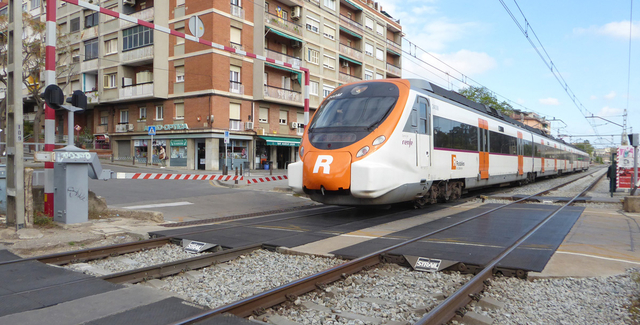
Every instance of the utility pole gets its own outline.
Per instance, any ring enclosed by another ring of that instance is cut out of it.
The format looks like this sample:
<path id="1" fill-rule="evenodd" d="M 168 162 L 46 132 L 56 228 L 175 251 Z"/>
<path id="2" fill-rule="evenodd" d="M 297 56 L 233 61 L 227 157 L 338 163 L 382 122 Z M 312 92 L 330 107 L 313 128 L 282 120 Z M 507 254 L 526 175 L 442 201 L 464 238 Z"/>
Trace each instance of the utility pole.
<path id="1" fill-rule="evenodd" d="M 22 1 L 9 0 L 8 48 L 7 121 L 7 130 L 6 134 L 7 144 L 7 224 L 14 227 L 18 230 L 25 227 L 24 195 L 23 138 L 24 134 L 23 121 L 22 76 L 23 72 L 22 61 L 22 38 L 23 32 L 22 9 Z"/>

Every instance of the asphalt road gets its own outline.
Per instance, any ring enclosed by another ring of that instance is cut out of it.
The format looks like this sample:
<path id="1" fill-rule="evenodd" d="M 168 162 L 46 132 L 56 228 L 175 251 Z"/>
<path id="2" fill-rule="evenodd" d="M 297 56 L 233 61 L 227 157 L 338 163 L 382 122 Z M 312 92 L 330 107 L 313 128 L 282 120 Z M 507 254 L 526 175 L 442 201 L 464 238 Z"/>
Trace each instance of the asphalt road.
<path id="1" fill-rule="evenodd" d="M 182 222 L 224 216 L 282 209 L 287 208 L 312 204 L 312 201 L 289 194 L 271 191 L 275 188 L 284 188 L 288 186 L 286 180 L 269 182 L 262 184 L 249 185 L 239 188 L 231 188 L 217 185 L 214 181 L 190 180 L 123 180 L 113 179 L 108 181 L 90 180 L 88 188 L 98 195 L 104 197 L 110 207 L 128 208 L 142 210 L 158 211 L 163 213 L 166 221 Z M 153 173 L 191 173 L 192 171 L 137 167 L 130 167 L 106 164 L 102 167 L 117 172 L 140 173 L 148 172 Z M 234 184 L 233 180 L 226 184 Z"/>

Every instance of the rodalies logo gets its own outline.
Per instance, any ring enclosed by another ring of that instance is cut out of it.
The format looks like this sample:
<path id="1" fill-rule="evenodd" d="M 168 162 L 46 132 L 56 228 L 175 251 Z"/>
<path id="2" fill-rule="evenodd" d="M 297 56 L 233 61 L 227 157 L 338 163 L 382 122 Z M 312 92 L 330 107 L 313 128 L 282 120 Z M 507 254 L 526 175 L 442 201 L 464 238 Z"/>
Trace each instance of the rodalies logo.
<path id="1" fill-rule="evenodd" d="M 458 161 L 457 157 L 456 155 L 452 155 L 451 160 L 451 169 L 454 170 L 462 170 L 465 165 L 466 164 L 462 161 Z"/>
<path id="2" fill-rule="evenodd" d="M 413 143 L 412 139 L 408 139 L 410 140 L 402 140 L 402 145 L 406 145 L 410 148 L 413 144 Z"/>
<path id="3" fill-rule="evenodd" d="M 318 173 L 320 168 L 322 168 L 324 174 L 330 174 L 330 165 L 333 161 L 333 157 L 329 155 L 318 155 L 317 159 L 314 166 L 313 172 L 314 174 Z"/>

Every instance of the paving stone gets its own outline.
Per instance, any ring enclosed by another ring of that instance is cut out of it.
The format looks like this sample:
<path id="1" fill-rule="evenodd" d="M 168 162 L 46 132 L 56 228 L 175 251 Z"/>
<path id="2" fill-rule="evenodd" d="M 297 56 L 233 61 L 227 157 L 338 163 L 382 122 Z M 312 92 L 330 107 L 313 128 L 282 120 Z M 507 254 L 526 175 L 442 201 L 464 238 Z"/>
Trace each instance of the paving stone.
<path id="1" fill-rule="evenodd" d="M 480 307 L 484 309 L 494 310 L 501 309 L 505 307 L 505 304 L 492 297 L 484 297 L 476 304 Z"/>
<path id="2" fill-rule="evenodd" d="M 490 325 L 493 323 L 493 319 L 491 317 L 480 314 L 473 312 L 467 312 L 462 319 L 462 322 L 467 325 Z"/>
<path id="3" fill-rule="evenodd" d="M 148 286 L 154 288 L 159 289 L 166 283 L 162 280 L 156 279 L 152 279 L 142 283 L 142 285 Z"/>

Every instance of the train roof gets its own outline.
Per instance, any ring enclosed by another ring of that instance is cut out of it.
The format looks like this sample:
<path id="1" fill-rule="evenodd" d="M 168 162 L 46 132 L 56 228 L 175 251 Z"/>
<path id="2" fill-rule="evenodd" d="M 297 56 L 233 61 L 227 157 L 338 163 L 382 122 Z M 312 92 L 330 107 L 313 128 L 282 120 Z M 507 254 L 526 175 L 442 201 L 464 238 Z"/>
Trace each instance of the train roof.
<path id="1" fill-rule="evenodd" d="M 501 120 L 526 130 L 539 136 L 547 138 L 563 144 L 572 148 L 582 151 L 574 146 L 565 142 L 564 140 L 555 138 L 552 136 L 543 132 L 539 129 L 526 125 L 510 117 L 491 107 L 471 100 L 457 92 L 448 90 L 422 79 L 407 79 L 410 83 L 412 88 L 430 92 L 466 106 L 485 114 Z"/>

